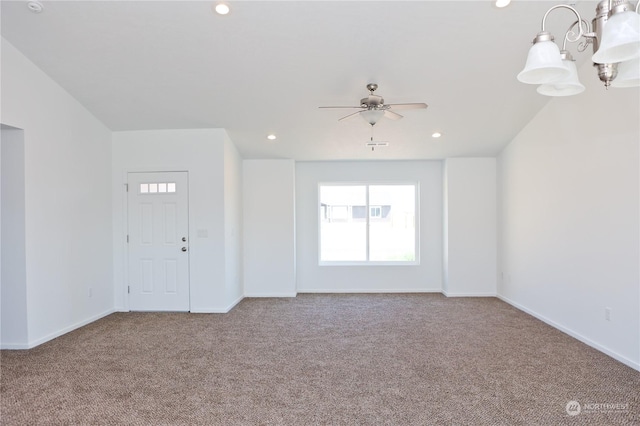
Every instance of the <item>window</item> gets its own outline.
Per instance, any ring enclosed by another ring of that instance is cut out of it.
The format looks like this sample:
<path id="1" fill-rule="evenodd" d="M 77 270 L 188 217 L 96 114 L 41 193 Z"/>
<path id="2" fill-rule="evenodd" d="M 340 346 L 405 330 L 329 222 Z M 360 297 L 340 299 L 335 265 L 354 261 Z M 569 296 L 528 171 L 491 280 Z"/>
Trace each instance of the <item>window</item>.
<path id="1" fill-rule="evenodd" d="M 370 209 L 370 218 L 382 218 L 381 213 L 381 206 L 371 206 Z"/>
<path id="2" fill-rule="evenodd" d="M 170 182 L 168 183 L 141 183 L 139 187 L 139 194 L 147 194 L 168 193 L 176 193 L 176 182 Z"/>
<path id="3" fill-rule="evenodd" d="M 319 219 L 320 264 L 366 264 L 370 263 L 401 264 L 416 264 L 418 260 L 417 247 L 417 233 L 416 184 L 319 184 Z"/>

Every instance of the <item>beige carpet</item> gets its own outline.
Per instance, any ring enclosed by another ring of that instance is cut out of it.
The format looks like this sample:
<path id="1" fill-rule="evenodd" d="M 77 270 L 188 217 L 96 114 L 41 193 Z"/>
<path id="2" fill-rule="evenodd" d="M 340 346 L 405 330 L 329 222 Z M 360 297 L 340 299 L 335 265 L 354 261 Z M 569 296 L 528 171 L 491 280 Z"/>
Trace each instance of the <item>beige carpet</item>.
<path id="1" fill-rule="evenodd" d="M 65 424 L 214 425 L 425 425 L 429 424 L 522 425 L 636 425 L 640 424 L 640 373 L 583 344 L 496 299 L 449 299 L 437 294 L 379 295 L 303 295 L 290 299 L 246 299 L 228 314 L 117 313 L 28 351 L 1 351 L 1 425 Z M 570 417 L 565 408 L 572 399 L 580 404 L 581 413 Z"/>

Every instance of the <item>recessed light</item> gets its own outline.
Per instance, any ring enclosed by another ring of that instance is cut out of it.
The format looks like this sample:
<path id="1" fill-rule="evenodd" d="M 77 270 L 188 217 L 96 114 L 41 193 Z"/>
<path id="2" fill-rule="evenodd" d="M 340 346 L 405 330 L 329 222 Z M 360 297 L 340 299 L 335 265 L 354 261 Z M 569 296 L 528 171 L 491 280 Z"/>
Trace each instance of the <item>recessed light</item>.
<path id="1" fill-rule="evenodd" d="M 214 9 L 216 13 L 217 13 L 220 15 L 225 15 L 229 13 L 230 11 L 230 9 L 228 5 L 224 3 L 218 3 L 215 7 Z"/>
<path id="2" fill-rule="evenodd" d="M 496 0 L 495 5 L 496 7 L 501 8 L 505 7 L 509 5 L 511 0 Z"/>
<path id="3" fill-rule="evenodd" d="M 267 135 L 267 139 L 270 140 L 276 140 L 277 136 L 276 138 L 276 135 L 272 134 L 268 134 L 270 135 Z"/>
<path id="4" fill-rule="evenodd" d="M 439 132 L 436 132 L 432 134 L 432 138 L 438 138 L 442 136 L 443 135 Z"/>
<path id="5" fill-rule="evenodd" d="M 37 14 L 42 12 L 44 8 L 42 4 L 38 1 L 31 1 L 27 3 L 27 6 L 30 11 Z"/>

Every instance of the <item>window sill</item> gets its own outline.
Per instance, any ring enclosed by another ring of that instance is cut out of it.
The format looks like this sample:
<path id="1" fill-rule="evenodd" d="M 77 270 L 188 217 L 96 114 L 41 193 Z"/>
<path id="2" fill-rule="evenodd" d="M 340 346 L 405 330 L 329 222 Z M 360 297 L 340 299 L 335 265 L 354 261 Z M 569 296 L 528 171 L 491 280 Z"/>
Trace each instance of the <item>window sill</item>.
<path id="1" fill-rule="evenodd" d="M 317 264 L 320 266 L 365 266 L 369 267 L 378 266 L 419 266 L 421 261 L 364 261 L 360 262 L 356 261 L 321 261 Z"/>

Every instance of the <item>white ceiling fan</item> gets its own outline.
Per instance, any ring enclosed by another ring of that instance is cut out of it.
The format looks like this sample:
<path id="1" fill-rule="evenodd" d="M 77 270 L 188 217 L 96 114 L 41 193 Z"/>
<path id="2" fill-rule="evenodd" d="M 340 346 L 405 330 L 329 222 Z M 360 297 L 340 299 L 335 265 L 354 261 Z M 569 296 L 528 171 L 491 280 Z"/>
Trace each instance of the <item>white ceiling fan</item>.
<path id="1" fill-rule="evenodd" d="M 369 96 L 360 100 L 360 106 L 322 106 L 318 108 L 337 109 L 359 109 L 359 111 L 349 114 L 339 119 L 338 121 L 345 120 L 359 115 L 372 126 L 376 124 L 380 118 L 385 117 L 394 120 L 401 119 L 403 116 L 395 112 L 397 110 L 420 109 L 427 109 L 427 103 L 411 103 L 385 104 L 382 96 L 374 95 L 374 91 L 379 87 L 374 83 L 369 83 L 366 87 L 370 92 Z"/>

